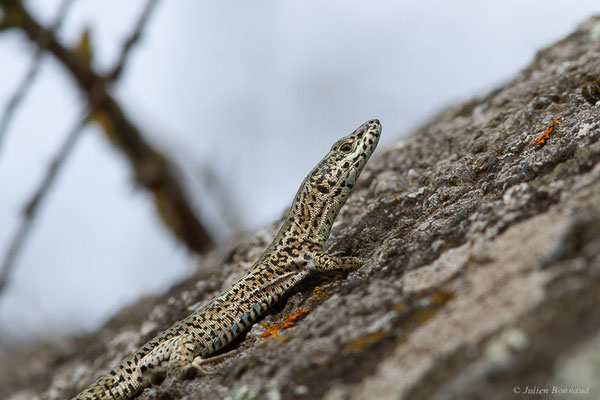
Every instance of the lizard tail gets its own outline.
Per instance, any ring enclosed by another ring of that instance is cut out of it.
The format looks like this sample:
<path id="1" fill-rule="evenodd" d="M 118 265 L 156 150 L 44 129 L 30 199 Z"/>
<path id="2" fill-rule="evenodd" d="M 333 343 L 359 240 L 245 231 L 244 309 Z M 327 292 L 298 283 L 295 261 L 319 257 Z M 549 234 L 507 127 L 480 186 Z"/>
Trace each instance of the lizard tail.
<path id="1" fill-rule="evenodd" d="M 131 357 L 129 357 L 116 367 L 101 377 L 95 382 L 71 400 L 128 400 L 132 399 L 142 392 L 146 386 L 145 381 L 142 375 L 136 367 Z"/>

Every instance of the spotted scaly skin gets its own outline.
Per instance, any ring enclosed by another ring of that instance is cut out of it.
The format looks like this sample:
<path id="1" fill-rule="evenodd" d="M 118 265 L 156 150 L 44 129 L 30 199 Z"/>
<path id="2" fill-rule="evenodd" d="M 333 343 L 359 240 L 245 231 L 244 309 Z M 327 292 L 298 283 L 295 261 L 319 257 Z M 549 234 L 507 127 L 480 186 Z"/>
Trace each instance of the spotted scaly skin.
<path id="1" fill-rule="evenodd" d="M 365 123 L 349 135 L 336 142 L 328 153 L 303 181 L 295 197 L 291 208 L 277 236 L 245 276 L 205 306 L 151 340 L 73 399 L 78 400 L 124 400 L 134 398 L 146 388 L 166 377 L 172 377 L 181 380 L 198 372 L 206 372 L 201 365 L 225 357 L 213 355 L 249 327 L 273 305 L 314 270 L 322 271 L 355 269 L 364 264 L 365 260 L 353 257 L 336 257 L 325 253 L 323 248 L 337 214 L 351 192 L 358 177 L 377 145 L 381 131 L 379 120 L 373 119 Z"/>

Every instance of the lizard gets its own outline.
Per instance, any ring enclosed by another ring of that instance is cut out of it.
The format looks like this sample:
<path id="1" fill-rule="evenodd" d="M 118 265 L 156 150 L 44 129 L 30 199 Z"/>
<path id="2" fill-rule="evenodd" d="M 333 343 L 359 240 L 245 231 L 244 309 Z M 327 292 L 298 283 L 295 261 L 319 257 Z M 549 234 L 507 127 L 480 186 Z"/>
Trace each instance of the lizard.
<path id="1" fill-rule="evenodd" d="M 367 260 L 361 258 L 328 254 L 323 250 L 334 220 L 349 196 L 359 176 L 378 143 L 381 132 L 380 122 L 375 118 L 364 123 L 350 134 L 337 141 L 326 155 L 303 180 L 275 238 L 245 275 L 206 305 L 153 338 L 86 389 L 72 400 L 126 400 L 134 398 L 144 390 L 164 378 L 172 377 L 179 381 L 200 373 L 214 373 L 204 369 L 201 365 L 223 359 L 236 351 L 218 354 L 220 350 L 247 329 L 271 307 L 309 275 L 311 271 L 354 270 L 363 265 Z"/>

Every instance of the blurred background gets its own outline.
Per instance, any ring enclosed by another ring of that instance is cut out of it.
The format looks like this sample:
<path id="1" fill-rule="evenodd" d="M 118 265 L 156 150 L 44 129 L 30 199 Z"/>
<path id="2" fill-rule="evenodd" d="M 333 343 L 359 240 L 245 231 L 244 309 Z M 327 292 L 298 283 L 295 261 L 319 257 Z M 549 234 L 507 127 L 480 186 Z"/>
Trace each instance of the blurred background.
<path id="1" fill-rule="evenodd" d="M 71 70 L 53 55 L 47 35 L 28 37 L 20 27 L 0 27 L 0 163 L 0 263 L 5 272 L 0 286 L 0 345 L 9 345 L 94 330 L 118 310 L 145 294 L 161 293 L 194 271 L 194 254 L 237 234 L 255 230 L 278 218 L 289 204 L 302 179 L 336 141 L 370 118 L 380 118 L 384 129 L 378 152 L 402 138 L 444 107 L 486 92 L 510 79 L 533 59 L 536 51 L 573 31 L 578 24 L 600 10 L 597 0 L 495 1 L 456 0 L 452 2 L 379 0 L 321 2 L 316 0 L 262 1 L 151 1 L 31 0 L 23 3 L 28 14 L 47 28 L 61 21 L 53 34 L 61 45 L 91 64 L 81 64 L 109 82 L 106 91 L 115 101 L 159 161 L 164 159 L 180 172 L 174 175 L 197 216 L 196 226 L 206 230 L 206 236 L 186 244 L 167 210 L 180 208 L 154 186 L 154 164 L 136 165 L 119 144 L 111 144 L 111 124 L 88 123 L 76 128 L 87 114 L 87 101 L 97 105 L 106 98 L 93 98 L 93 89 L 78 87 Z M 10 20 L 13 0 L 0 0 L 0 22 Z M 43 193 L 34 213 L 23 213 L 37 193 Z M 47 178 L 53 159 L 60 163 L 54 180 Z M 120 73 L 105 77 L 121 60 L 124 67 Z M 24 221 L 32 223 L 26 234 L 18 236 Z M 128 37 L 135 46 L 122 56 Z M 37 42 L 49 48 L 37 57 Z M 21 244 L 17 252 L 8 251 L 15 242 Z M 136 40 L 131 35 L 138 29 L 142 35 Z M 37 65 L 33 79 L 26 78 Z M 65 143 L 73 143 L 64 154 Z"/>

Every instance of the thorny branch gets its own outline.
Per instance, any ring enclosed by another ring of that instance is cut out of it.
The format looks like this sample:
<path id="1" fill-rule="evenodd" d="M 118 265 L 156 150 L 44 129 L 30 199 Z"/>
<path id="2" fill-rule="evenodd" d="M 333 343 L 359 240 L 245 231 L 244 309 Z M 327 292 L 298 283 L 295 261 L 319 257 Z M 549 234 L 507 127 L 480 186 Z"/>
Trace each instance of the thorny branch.
<path id="1" fill-rule="evenodd" d="M 0 0 L 5 10 L 18 15 L 19 24 L 10 27 L 20 28 L 34 42 L 41 48 L 42 44 L 68 69 L 87 98 L 88 106 L 83 118 L 74 126 L 60 150 L 53 160 L 41 185 L 25 208 L 22 223 L 10 246 L 3 266 L 0 270 L 0 292 L 5 284 L 14 263 L 15 258 L 25 239 L 36 214 L 39 205 L 56 176 L 59 169 L 70 152 L 85 125 L 91 120 L 99 122 L 107 135 L 127 157 L 134 168 L 136 179 L 154 194 L 155 204 L 165 224 L 193 251 L 203 251 L 212 244 L 212 240 L 196 216 L 194 211 L 186 196 L 175 169 L 165 157 L 146 143 L 137 127 L 130 122 L 115 99 L 108 92 L 107 86 L 118 78 L 125 66 L 128 55 L 141 36 L 146 23 L 158 0 L 148 0 L 132 34 L 124 43 L 119 60 L 110 73 L 105 76 L 100 76 L 76 53 L 67 49 L 57 40 L 54 32 L 44 29 L 26 11 L 19 0 Z M 7 17 L 0 24 L 0 30 L 6 25 Z M 40 41 L 42 37 L 47 39 L 44 43 Z"/>

